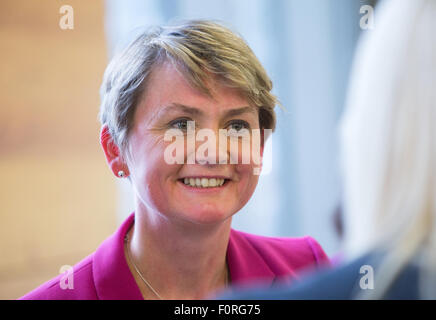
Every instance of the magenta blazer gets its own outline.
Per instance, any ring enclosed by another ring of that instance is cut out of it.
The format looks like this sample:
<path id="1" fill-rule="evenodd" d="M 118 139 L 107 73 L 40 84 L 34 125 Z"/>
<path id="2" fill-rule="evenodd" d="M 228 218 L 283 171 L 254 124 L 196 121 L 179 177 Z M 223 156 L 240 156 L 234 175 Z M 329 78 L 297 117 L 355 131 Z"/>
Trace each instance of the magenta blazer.
<path id="1" fill-rule="evenodd" d="M 328 258 L 319 244 L 312 237 L 292 238 L 278 238 L 258 236 L 238 231 L 232 229 L 230 233 L 227 255 L 230 277 L 232 285 L 242 285 L 255 282 L 270 283 L 281 279 L 288 280 L 297 279 L 300 272 L 306 268 L 329 264 Z M 142 295 L 127 264 L 124 254 L 124 236 L 134 221 L 134 214 L 131 214 L 115 233 L 104 241 L 95 252 L 73 266 L 73 289 L 65 287 L 65 274 L 61 274 L 45 283 L 19 299 L 47 299 L 51 300 L 60 299 L 78 299 L 82 300 L 95 299 L 110 299 L 114 300 L 143 299 Z"/>

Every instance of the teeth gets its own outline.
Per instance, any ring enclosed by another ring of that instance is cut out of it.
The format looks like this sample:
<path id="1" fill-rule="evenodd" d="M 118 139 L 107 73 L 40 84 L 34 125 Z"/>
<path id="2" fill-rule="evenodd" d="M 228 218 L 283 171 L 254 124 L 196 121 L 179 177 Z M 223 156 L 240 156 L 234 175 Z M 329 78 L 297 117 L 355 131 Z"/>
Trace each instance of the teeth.
<path id="1" fill-rule="evenodd" d="M 215 178 L 211 178 L 213 179 L 209 179 L 208 184 L 210 187 L 215 187 L 217 185 L 216 180 Z"/>
<path id="2" fill-rule="evenodd" d="M 209 186 L 209 182 L 208 184 L 209 180 L 206 178 L 202 178 L 201 181 L 202 188 L 203 186 L 204 188 Z"/>
<path id="3" fill-rule="evenodd" d="M 189 185 L 193 187 L 199 187 L 203 188 L 212 187 L 218 187 L 223 185 L 225 181 L 225 179 L 219 178 L 213 178 L 209 179 L 205 178 L 184 178 L 184 180 L 183 181 L 185 185 Z"/>

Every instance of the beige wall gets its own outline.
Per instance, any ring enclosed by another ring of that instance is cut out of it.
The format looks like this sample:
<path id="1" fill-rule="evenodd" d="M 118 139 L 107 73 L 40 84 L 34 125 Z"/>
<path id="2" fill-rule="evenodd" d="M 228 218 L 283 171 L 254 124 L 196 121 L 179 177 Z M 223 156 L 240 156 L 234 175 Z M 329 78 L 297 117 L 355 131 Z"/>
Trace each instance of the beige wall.
<path id="1" fill-rule="evenodd" d="M 106 54 L 103 18 L 104 10 L 102 1 L 70 0 L 66 1 L 44 0 L 1 0 L 0 8 L 0 176 L 0 299 L 15 299 L 47 280 L 57 275 L 62 265 L 72 265 L 93 251 L 116 227 L 116 184 L 107 166 L 98 141 L 99 125 L 97 118 L 99 101 L 98 90 L 107 59 Z M 74 7 L 74 30 L 62 30 L 59 26 L 59 9 L 64 3 Z"/>

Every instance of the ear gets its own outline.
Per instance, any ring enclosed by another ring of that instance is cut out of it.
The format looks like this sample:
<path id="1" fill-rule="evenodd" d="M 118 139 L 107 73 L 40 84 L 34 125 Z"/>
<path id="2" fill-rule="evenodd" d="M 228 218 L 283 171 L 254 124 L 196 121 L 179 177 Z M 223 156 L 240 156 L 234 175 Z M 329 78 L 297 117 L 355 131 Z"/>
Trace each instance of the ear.
<path id="1" fill-rule="evenodd" d="M 129 175 L 128 168 L 126 164 L 120 154 L 119 149 L 115 143 L 110 133 L 107 125 L 103 125 L 100 132 L 100 143 L 104 151 L 106 158 L 108 164 L 110 168 L 114 175 L 118 177 L 118 172 L 122 170 L 125 174 L 126 178 Z"/>

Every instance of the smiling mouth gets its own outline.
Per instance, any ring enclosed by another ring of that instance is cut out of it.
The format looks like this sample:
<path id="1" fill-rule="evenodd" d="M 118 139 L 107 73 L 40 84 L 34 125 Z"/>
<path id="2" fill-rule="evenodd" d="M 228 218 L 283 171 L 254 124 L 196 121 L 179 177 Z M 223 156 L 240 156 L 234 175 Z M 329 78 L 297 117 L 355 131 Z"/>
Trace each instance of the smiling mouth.
<path id="1" fill-rule="evenodd" d="M 198 188 L 211 188 L 222 187 L 222 186 L 227 184 L 230 179 L 220 178 L 215 178 L 193 177 L 191 178 L 185 178 L 179 179 L 179 181 L 188 186 Z"/>

